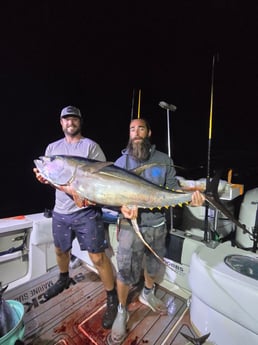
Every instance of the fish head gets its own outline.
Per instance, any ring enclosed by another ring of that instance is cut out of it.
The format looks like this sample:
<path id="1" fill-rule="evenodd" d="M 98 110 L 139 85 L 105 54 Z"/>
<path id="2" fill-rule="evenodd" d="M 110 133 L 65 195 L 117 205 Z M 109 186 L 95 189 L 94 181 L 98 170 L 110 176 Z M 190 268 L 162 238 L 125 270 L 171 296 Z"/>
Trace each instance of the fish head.
<path id="1" fill-rule="evenodd" d="M 76 167 L 72 164 L 68 164 L 66 159 L 62 156 L 58 156 L 53 155 L 55 156 L 43 156 L 39 157 L 39 159 L 34 160 L 34 163 L 37 168 L 42 176 L 51 183 L 55 185 L 68 185 L 71 181 L 73 178 Z"/>

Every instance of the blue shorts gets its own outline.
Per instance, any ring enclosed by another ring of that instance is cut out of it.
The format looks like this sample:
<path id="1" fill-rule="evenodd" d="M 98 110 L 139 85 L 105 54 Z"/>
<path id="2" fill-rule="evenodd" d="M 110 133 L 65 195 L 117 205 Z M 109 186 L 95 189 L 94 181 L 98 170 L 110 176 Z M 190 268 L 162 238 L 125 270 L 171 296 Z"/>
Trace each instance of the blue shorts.
<path id="1" fill-rule="evenodd" d="M 77 238 L 81 250 L 86 250 L 91 253 L 100 253 L 105 251 L 108 246 L 108 242 L 106 238 L 106 234 L 102 217 L 102 213 L 100 208 L 95 207 L 89 207 L 76 212 L 69 214 L 60 214 L 53 211 L 52 225 L 52 229 L 54 241 L 55 246 L 59 248 L 64 252 L 69 251 L 72 247 L 72 243 L 75 237 Z"/>
<path id="2" fill-rule="evenodd" d="M 160 261 L 144 244 L 131 226 L 128 226 L 128 221 L 122 221 L 120 227 L 118 238 L 117 263 L 118 269 L 117 276 L 119 280 L 128 285 L 138 283 L 142 272 L 144 254 L 145 256 L 145 267 L 149 275 L 154 279 L 157 277 L 163 265 Z M 165 243 L 167 232 L 167 228 L 165 222 L 161 225 L 156 227 L 139 227 L 143 237 L 145 240 L 163 260 L 165 253 Z"/>

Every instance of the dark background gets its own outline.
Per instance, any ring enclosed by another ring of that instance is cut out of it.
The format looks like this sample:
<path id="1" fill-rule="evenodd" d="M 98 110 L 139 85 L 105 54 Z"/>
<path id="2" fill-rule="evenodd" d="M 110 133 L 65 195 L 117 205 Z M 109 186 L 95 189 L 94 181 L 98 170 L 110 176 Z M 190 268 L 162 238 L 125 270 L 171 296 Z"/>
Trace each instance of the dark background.
<path id="1" fill-rule="evenodd" d="M 43 153 L 48 143 L 62 137 L 59 115 L 63 106 L 74 105 L 80 108 L 84 118 L 84 134 L 100 144 L 109 160 L 115 160 L 128 141 L 128 125 L 131 117 L 134 93 L 134 117 L 138 116 L 138 96 L 141 89 L 140 116 L 150 119 L 153 132 L 153 141 L 160 150 L 168 152 L 167 129 L 167 112 L 158 105 L 161 100 L 176 105 L 178 110 L 170 115 L 171 147 L 174 163 L 187 169 L 177 173 L 191 179 L 206 177 L 208 156 L 210 160 L 210 175 L 222 166 L 225 179 L 229 168 L 234 169 L 232 182 L 244 184 L 246 190 L 258 186 L 258 152 L 257 125 L 258 103 L 258 5 L 253 1 L 239 6 L 238 2 L 218 0 L 202 2 L 181 0 L 168 2 L 134 1 L 109 2 L 105 1 L 13 1 L 1 6 L 0 60 L 1 122 L 1 181 L 0 218 L 37 212 L 53 206 L 53 190 L 37 182 L 32 172 L 33 160 Z M 209 129 L 212 128 L 211 151 L 208 155 Z M 208 124 L 212 105 L 212 125 Z M 212 85 L 212 70 L 214 74 L 214 81 Z M 213 84 L 213 101 L 211 98 Z"/>

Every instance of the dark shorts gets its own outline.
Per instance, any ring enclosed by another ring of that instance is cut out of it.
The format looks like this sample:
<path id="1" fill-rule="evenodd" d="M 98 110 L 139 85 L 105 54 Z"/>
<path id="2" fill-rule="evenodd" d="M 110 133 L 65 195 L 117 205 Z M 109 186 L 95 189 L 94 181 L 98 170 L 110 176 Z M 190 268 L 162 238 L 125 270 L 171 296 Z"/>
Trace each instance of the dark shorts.
<path id="1" fill-rule="evenodd" d="M 160 261 L 144 244 L 135 232 L 133 228 L 127 226 L 123 227 L 123 224 L 121 224 L 118 238 L 119 242 L 117 254 L 117 261 L 118 271 L 117 276 L 119 280 L 126 284 L 134 284 L 139 281 L 143 266 L 143 260 L 145 254 L 145 267 L 149 275 L 155 279 L 163 265 Z M 140 228 L 142 234 L 144 239 L 159 256 L 163 258 L 165 254 L 165 243 L 167 232 L 166 224 L 163 224 L 157 227 L 144 227 Z"/>
<path id="2" fill-rule="evenodd" d="M 72 243 L 75 237 L 77 238 L 81 250 L 86 250 L 91 253 L 97 253 L 104 252 L 108 245 L 106 238 L 105 230 L 104 225 L 102 218 L 102 214 L 101 209 L 94 207 L 90 207 L 71 214 L 60 214 L 53 211 L 52 225 L 52 229 L 54 241 L 55 246 L 60 248 L 64 253 L 72 248 Z"/>

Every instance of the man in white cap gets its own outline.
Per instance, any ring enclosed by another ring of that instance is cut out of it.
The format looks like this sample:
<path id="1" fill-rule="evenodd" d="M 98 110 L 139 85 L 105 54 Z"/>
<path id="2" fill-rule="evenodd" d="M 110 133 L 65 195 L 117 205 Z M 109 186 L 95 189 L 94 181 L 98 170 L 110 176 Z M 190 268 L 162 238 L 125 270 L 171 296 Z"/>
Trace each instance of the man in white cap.
<path id="1" fill-rule="evenodd" d="M 100 276 L 107 294 L 107 307 L 103 316 L 102 322 L 103 328 L 111 328 L 117 312 L 118 299 L 115 287 L 115 281 L 112 266 L 110 260 L 105 253 L 105 250 L 108 246 L 106 239 L 101 209 L 92 204 L 85 202 L 85 206 L 81 208 L 77 207 L 74 201 L 71 197 L 61 190 L 56 189 L 55 200 L 55 204 L 53 209 L 52 226 L 53 235 L 57 262 L 60 272 L 59 278 L 56 283 L 47 290 L 44 295 L 46 301 L 60 293 L 74 282 L 69 276 L 70 251 L 72 247 L 72 240 L 77 237 L 81 250 L 87 250 L 90 257 Z M 101 161 L 106 161 L 106 157 L 98 144 L 92 140 L 83 136 L 81 132 L 83 119 L 80 110 L 73 106 L 68 106 L 62 109 L 60 116 L 60 123 L 64 133 L 64 137 L 48 145 L 45 152 L 46 156 L 55 155 L 69 155 L 78 156 Z M 35 167 L 34 171 L 38 180 L 43 183 L 48 183 L 40 174 Z"/>

